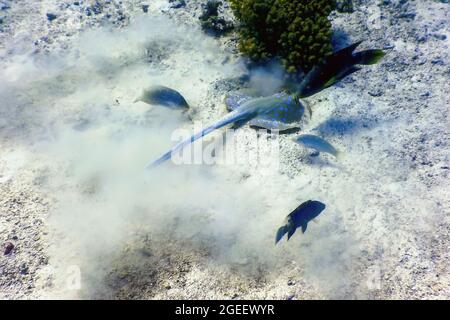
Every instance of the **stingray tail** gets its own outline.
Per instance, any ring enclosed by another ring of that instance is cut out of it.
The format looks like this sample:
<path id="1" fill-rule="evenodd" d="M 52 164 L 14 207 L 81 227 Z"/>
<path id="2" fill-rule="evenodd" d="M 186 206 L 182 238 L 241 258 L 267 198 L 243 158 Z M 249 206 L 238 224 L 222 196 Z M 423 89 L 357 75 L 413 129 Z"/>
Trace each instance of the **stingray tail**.
<path id="1" fill-rule="evenodd" d="M 174 153 L 182 149 L 186 146 L 203 137 L 215 130 L 240 120 L 244 120 L 247 116 L 245 113 L 231 112 L 221 120 L 214 124 L 208 127 L 193 135 L 189 138 L 182 141 L 176 145 L 170 150 L 157 159 L 147 164 L 145 168 L 148 169 L 153 168 L 158 166 L 164 162 L 170 159 Z"/>

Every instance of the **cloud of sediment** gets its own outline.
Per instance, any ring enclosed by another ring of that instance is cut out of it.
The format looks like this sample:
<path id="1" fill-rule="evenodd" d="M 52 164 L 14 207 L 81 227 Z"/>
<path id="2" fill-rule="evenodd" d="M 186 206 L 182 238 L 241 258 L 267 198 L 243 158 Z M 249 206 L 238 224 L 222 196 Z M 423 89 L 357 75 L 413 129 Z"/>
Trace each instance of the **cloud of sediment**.
<path id="1" fill-rule="evenodd" d="M 302 249 L 294 244 L 274 246 L 275 232 L 287 214 L 304 200 L 326 198 L 326 191 L 315 189 L 314 171 L 305 174 L 304 180 L 290 189 L 294 184 L 270 168 L 251 176 L 246 166 L 165 166 L 149 172 L 144 171 L 144 165 L 171 147 L 171 134 L 178 128 L 192 129 L 191 117 L 202 118 L 207 125 L 226 113 L 221 96 L 208 96 L 217 81 L 241 77 L 246 71 L 239 60 L 222 50 L 215 40 L 203 34 L 198 28 L 175 24 L 172 20 L 158 16 L 136 19 L 127 27 L 120 30 L 105 27 L 85 32 L 72 41 L 65 52 L 48 56 L 25 54 L 8 58 L 3 64 L 0 77 L 3 121 L 0 125 L 3 139 L 14 139 L 15 143 L 27 145 L 30 151 L 29 166 L 42 182 L 41 187 L 56 200 L 50 221 L 54 233 L 51 264 L 56 266 L 61 274 L 58 295 L 73 297 L 73 292 L 65 292 L 64 283 L 65 267 L 78 264 L 83 277 L 82 288 L 75 296 L 95 298 L 99 291 L 108 296 L 104 277 L 120 268 L 117 259 L 121 252 L 129 249 L 137 235 L 144 233 L 161 252 L 167 243 L 174 243 L 182 250 L 206 248 L 214 263 L 237 266 L 242 273 L 251 273 L 263 266 L 274 272 L 293 261 L 302 261 L 308 273 L 320 277 L 326 273 L 329 286 L 337 287 L 347 280 L 336 280 L 344 273 L 345 257 L 339 254 L 340 247 L 351 247 L 352 237 L 331 237 L 328 229 L 316 227 L 323 240 L 312 241 L 314 236 L 309 233 L 302 235 L 308 247 Z M 192 114 L 134 102 L 144 88 L 157 84 L 164 85 L 181 92 L 192 108 Z M 281 89 L 283 76 L 279 68 L 274 67 L 252 71 L 248 85 L 265 95 Z M 255 138 L 245 142 L 245 150 L 255 151 Z M 334 222 L 331 212 L 322 220 Z"/>

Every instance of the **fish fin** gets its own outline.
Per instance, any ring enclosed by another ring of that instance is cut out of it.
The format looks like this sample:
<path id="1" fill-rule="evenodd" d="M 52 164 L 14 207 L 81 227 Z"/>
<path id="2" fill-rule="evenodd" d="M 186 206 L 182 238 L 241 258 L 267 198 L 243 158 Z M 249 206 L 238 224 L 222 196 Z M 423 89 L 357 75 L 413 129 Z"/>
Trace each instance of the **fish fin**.
<path id="1" fill-rule="evenodd" d="M 353 53 L 358 46 L 363 42 L 359 41 L 335 52 L 326 58 L 320 63 L 313 67 L 301 82 L 298 88 L 297 96 L 304 98 L 315 94 L 335 84 L 350 74 L 360 69 L 353 66 L 353 64 L 367 64 L 374 63 L 382 57 L 379 50 L 372 50 L 362 51 L 362 54 L 357 53 L 354 55 Z M 340 69 L 344 69 L 345 71 L 341 73 L 337 73 Z"/>
<path id="2" fill-rule="evenodd" d="M 132 102 L 135 103 L 142 101 L 142 98 L 140 97 L 138 98 L 137 98 Z"/>
<path id="3" fill-rule="evenodd" d="M 298 86 L 296 94 L 295 93 L 296 98 L 305 98 L 310 96 L 313 95 L 321 90 L 314 87 L 311 87 L 310 84 L 311 83 L 318 77 L 319 77 L 322 71 L 322 65 L 320 64 L 315 66 L 314 66 L 306 75 L 303 80 L 302 80 Z"/>
<path id="4" fill-rule="evenodd" d="M 283 226 L 279 228 L 276 234 L 276 239 L 275 244 L 277 244 L 283 237 L 287 232 L 287 227 L 285 226 Z"/>
<path id="5" fill-rule="evenodd" d="M 386 54 L 387 53 L 380 49 L 372 49 L 370 50 L 366 50 L 358 52 L 354 54 L 355 64 L 370 65 L 372 65 L 378 63 Z"/>
<path id="6" fill-rule="evenodd" d="M 305 223 L 301 225 L 302 234 L 303 233 L 305 233 L 307 229 L 307 223 Z"/>
<path id="7" fill-rule="evenodd" d="M 293 227 L 289 229 L 288 233 L 287 240 L 289 240 L 295 232 L 297 230 L 295 229 L 297 228 Z"/>

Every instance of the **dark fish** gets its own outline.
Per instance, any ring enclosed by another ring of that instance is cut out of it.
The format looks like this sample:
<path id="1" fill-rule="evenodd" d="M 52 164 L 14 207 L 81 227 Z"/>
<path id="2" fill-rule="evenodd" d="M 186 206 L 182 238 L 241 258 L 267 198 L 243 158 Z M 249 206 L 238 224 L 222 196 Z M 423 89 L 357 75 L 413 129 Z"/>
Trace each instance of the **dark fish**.
<path id="1" fill-rule="evenodd" d="M 154 105 L 160 105 L 165 106 L 171 108 L 189 108 L 188 104 L 182 95 L 178 92 L 170 88 L 164 86 L 156 85 L 158 86 L 153 86 L 149 88 L 145 89 L 141 96 L 134 101 L 139 103 L 139 101 Z"/>
<path id="2" fill-rule="evenodd" d="M 309 97 L 333 85 L 347 76 L 361 69 L 361 68 L 356 65 L 370 65 L 378 63 L 384 56 L 385 52 L 381 49 L 374 49 L 362 51 L 355 53 L 353 52 L 361 43 L 360 41 L 340 50 L 325 58 L 323 62 L 314 67 L 305 77 L 296 90 L 296 95 L 301 98 Z"/>
<path id="3" fill-rule="evenodd" d="M 13 251 L 14 247 L 14 244 L 8 241 L 4 245 L 4 255 L 8 255 L 9 254 Z"/>
<path id="4" fill-rule="evenodd" d="M 303 233 L 306 231 L 308 222 L 309 222 L 315 218 L 324 210 L 326 206 L 322 202 L 310 200 L 303 203 L 287 216 L 285 220 L 286 224 L 279 228 L 276 235 L 276 244 L 280 241 L 287 232 L 287 240 L 289 240 L 295 232 L 297 228 L 301 227 Z"/>

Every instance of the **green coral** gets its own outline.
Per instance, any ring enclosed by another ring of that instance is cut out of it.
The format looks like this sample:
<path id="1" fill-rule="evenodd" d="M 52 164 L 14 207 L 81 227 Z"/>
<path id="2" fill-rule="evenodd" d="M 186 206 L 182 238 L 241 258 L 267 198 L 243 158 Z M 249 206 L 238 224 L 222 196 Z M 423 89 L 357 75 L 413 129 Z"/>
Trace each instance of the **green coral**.
<path id="1" fill-rule="evenodd" d="M 304 74 L 324 58 L 332 53 L 331 39 L 332 27 L 328 17 L 332 11 L 336 9 L 336 0 L 230 0 L 231 6 L 236 17 L 240 22 L 240 50 L 254 61 L 263 63 L 274 58 L 280 58 L 288 72 Z"/>

